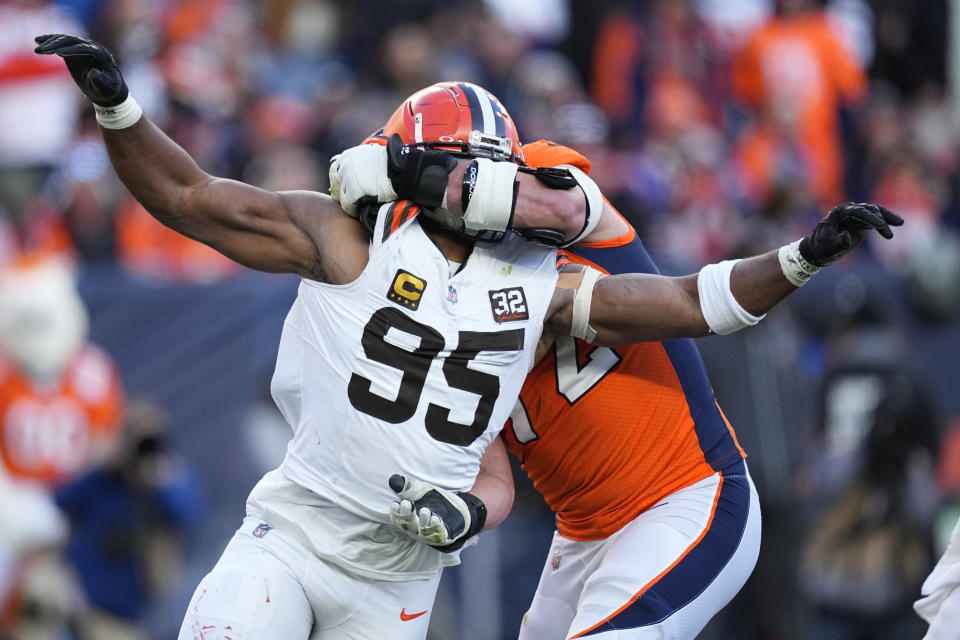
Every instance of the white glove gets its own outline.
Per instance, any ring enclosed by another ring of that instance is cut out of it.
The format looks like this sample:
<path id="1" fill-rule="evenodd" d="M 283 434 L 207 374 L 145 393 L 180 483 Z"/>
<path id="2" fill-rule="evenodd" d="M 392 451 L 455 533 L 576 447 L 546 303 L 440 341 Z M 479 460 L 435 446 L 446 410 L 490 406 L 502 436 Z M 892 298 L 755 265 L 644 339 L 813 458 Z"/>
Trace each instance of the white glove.
<path id="1" fill-rule="evenodd" d="M 363 198 L 371 198 L 380 203 L 396 200 L 398 197 L 388 177 L 387 168 L 387 151 L 384 146 L 377 144 L 364 144 L 347 149 L 332 158 L 329 171 L 330 193 L 334 200 L 338 201 L 345 212 L 356 218 L 358 202 Z"/>
<path id="2" fill-rule="evenodd" d="M 446 552 L 454 551 L 460 548 L 469 537 L 482 530 L 486 520 L 486 507 L 480 499 L 469 493 L 453 493 L 412 478 L 394 474 L 388 483 L 400 499 L 392 503 L 390 509 L 390 521 L 417 540 Z"/>

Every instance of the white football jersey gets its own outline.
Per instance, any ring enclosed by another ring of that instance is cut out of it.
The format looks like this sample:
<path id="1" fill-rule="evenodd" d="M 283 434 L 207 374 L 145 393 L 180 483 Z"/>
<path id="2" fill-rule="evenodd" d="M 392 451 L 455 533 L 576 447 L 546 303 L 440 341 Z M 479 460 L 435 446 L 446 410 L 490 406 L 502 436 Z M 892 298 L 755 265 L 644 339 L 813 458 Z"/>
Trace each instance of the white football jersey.
<path id="1" fill-rule="evenodd" d="M 446 259 L 415 218 L 416 207 L 403 202 L 381 206 L 371 244 L 369 262 L 357 281 L 341 286 L 303 280 L 285 323 L 271 388 L 275 401 L 295 433 L 279 470 L 270 473 L 251 494 L 251 513 L 282 520 L 298 529 L 318 554 L 383 578 L 399 572 L 436 571 L 442 555 L 411 540 L 388 525 L 389 504 L 397 498 L 387 484 L 392 473 L 404 473 L 454 492 L 471 488 L 483 453 L 507 419 L 533 361 L 545 314 L 557 280 L 555 250 L 531 244 L 510 233 L 497 243 L 477 242 L 466 262 L 452 276 Z M 280 502 L 311 503 L 301 511 L 273 504 Z"/>

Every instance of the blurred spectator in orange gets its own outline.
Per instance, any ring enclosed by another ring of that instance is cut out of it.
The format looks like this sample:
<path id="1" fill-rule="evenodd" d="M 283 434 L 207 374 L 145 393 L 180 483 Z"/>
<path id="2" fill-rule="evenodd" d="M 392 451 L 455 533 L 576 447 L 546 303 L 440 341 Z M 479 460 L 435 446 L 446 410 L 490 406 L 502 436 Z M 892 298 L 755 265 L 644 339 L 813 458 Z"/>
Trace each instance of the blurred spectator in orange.
<path id="1" fill-rule="evenodd" d="M 164 47 L 161 53 L 161 65 L 168 90 L 172 98 L 191 107 L 204 117 L 223 118 L 234 116 L 244 107 L 245 94 L 252 76 L 250 67 L 262 53 L 265 40 L 257 31 L 252 6 L 240 0 L 211 0 L 195 1 L 180 0 L 164 5 L 161 19 Z"/>
<path id="2" fill-rule="evenodd" d="M 778 0 L 776 15 L 758 30 L 734 59 L 732 79 L 735 92 L 763 120 L 794 123 L 794 139 L 805 147 L 811 161 L 812 191 L 824 205 L 841 200 L 844 169 L 838 117 L 839 106 L 857 103 L 866 88 L 866 77 L 854 54 L 841 43 L 826 13 L 818 8 L 812 0 Z M 782 116 L 785 111 L 793 112 L 788 120 Z"/>
<path id="3" fill-rule="evenodd" d="M 761 225 L 751 230 L 751 244 L 755 249 L 783 237 L 789 237 L 796 227 L 802 228 L 806 221 L 800 214 L 807 212 L 818 215 L 815 199 L 817 192 L 811 193 L 811 185 L 816 184 L 816 160 L 811 148 L 797 135 L 798 115 L 794 103 L 783 101 L 767 109 L 743 134 L 732 153 L 735 163 L 738 188 L 744 197 L 748 209 L 757 212 Z"/>
<path id="4" fill-rule="evenodd" d="M 593 54 L 591 76 L 591 90 L 593 100 L 607 115 L 617 129 L 626 132 L 635 127 L 630 126 L 644 98 L 644 86 L 637 76 L 645 51 L 643 33 L 640 25 L 625 9 L 619 9 L 608 14 L 601 25 Z"/>
<path id="5" fill-rule="evenodd" d="M 726 74 L 716 72 L 724 62 L 717 50 L 718 45 L 711 30 L 694 9 L 693 0 L 657 0 L 642 9 L 627 5 L 610 12 L 603 21 L 598 32 L 592 64 L 591 85 L 593 99 L 610 119 L 619 137 L 618 142 L 623 143 L 635 141 L 643 129 L 643 103 L 661 76 L 681 78 L 695 87 L 708 109 L 719 114 L 726 92 Z"/>

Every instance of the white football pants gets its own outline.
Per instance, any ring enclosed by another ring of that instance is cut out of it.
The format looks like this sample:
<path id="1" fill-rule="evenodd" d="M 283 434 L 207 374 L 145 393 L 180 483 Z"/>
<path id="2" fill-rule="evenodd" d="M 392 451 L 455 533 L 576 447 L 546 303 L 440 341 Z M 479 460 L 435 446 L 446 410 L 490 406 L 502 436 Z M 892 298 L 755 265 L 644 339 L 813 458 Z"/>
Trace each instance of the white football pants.
<path id="1" fill-rule="evenodd" d="M 674 493 L 604 540 L 573 541 L 556 533 L 534 599 L 521 627 L 520 640 L 564 640 L 570 638 L 612 640 L 693 639 L 713 616 L 731 600 L 750 576 L 759 555 L 761 521 L 758 495 L 743 461 Z"/>
<path id="2" fill-rule="evenodd" d="M 425 637 L 441 572 L 427 580 L 381 581 L 355 575 L 335 565 L 321 560 L 277 529 L 263 527 L 260 520 L 248 517 L 231 540 L 214 568 L 199 584 L 188 607 L 179 635 L 179 640 L 379 640 L 386 638 L 401 640 L 420 640 Z"/>

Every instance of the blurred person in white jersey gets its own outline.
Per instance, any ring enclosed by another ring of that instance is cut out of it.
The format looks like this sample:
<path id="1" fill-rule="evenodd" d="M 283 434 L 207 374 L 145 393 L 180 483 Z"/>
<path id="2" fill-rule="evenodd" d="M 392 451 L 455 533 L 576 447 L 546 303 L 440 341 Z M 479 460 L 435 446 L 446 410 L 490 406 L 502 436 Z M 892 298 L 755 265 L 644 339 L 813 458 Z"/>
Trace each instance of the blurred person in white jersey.
<path id="1" fill-rule="evenodd" d="M 271 192 L 209 175 L 146 118 L 129 93 L 113 56 L 98 43 L 68 35 L 37 36 L 37 53 L 60 55 L 94 108 L 115 170 L 134 196 L 161 222 L 254 269 L 298 274 L 304 279 L 284 327 L 272 389 L 275 400 L 295 432 L 282 465 L 257 484 L 248 501 L 248 516 L 209 575 L 198 585 L 181 629 L 180 638 L 273 639 L 424 638 L 442 566 L 458 563 L 459 548 L 475 533 L 502 520 L 511 504 L 512 486 L 487 487 L 497 508 L 490 510 L 471 493 L 479 468 L 506 465 L 502 443 L 489 448 L 514 405 L 542 333 L 578 336 L 603 345 L 730 332 L 749 325 L 796 288 L 796 279 L 815 270 L 808 259 L 846 253 L 870 227 L 889 237 L 898 218 L 872 205 L 847 205 L 829 216 L 807 240 L 816 250 L 806 258 L 791 244 L 783 261 L 775 251 L 680 278 L 630 274 L 600 277 L 600 272 L 577 267 L 558 273 L 555 244 L 577 241 L 604 225 L 602 197 L 587 175 L 570 170 L 520 172 L 514 158 L 515 128 L 500 103 L 479 87 L 467 87 L 478 109 L 463 106 L 449 91 L 450 116 L 477 118 L 468 141 L 452 141 L 476 158 L 457 159 L 437 150 L 409 145 L 369 146 L 372 161 L 388 163 L 389 182 L 373 187 L 378 194 L 402 198 L 379 206 L 359 207 L 357 176 L 337 176 L 333 189 L 343 203 L 314 192 Z M 420 544 L 392 526 L 384 511 L 395 495 L 390 474 L 403 468 L 432 485 L 459 505 L 459 519 L 448 518 L 441 549 Z M 507 229 L 520 229 L 537 244 Z"/>
<path id="2" fill-rule="evenodd" d="M 960 634 L 960 520 L 953 529 L 947 548 L 930 574 L 923 583 L 921 591 L 921 598 L 914 603 L 914 610 L 930 625 L 922 640 L 951 640 Z"/>

